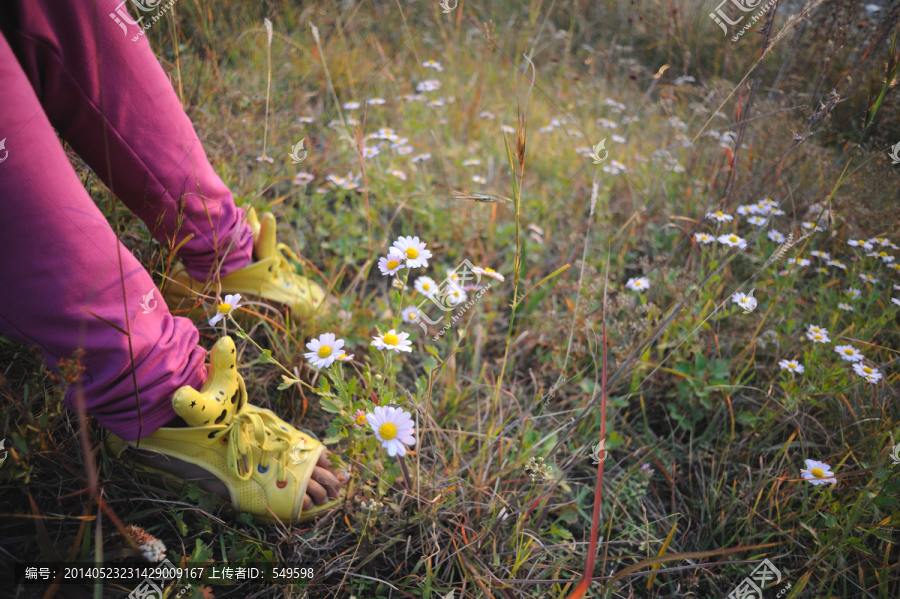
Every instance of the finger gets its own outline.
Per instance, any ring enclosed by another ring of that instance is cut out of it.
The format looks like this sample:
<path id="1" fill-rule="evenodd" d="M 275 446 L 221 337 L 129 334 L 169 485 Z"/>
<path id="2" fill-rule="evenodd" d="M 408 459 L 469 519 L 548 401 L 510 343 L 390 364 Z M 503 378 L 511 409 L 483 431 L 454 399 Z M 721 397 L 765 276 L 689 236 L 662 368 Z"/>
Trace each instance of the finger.
<path id="1" fill-rule="evenodd" d="M 309 494 L 305 494 L 302 505 L 302 511 L 308 510 L 312 508 L 314 504 L 314 502 L 312 498 Z"/>
<path id="2" fill-rule="evenodd" d="M 327 490 L 329 496 L 335 498 L 339 496 L 340 483 L 333 473 L 323 468 L 317 466 L 314 470 L 311 478 Z"/>
<path id="3" fill-rule="evenodd" d="M 327 501 L 327 491 L 317 482 L 313 478 L 308 481 L 306 492 L 318 506 Z"/>
<path id="4" fill-rule="evenodd" d="M 319 456 L 317 463 L 317 467 L 318 466 L 325 469 L 331 469 L 331 462 L 329 458 L 330 452 L 325 452 Z"/>

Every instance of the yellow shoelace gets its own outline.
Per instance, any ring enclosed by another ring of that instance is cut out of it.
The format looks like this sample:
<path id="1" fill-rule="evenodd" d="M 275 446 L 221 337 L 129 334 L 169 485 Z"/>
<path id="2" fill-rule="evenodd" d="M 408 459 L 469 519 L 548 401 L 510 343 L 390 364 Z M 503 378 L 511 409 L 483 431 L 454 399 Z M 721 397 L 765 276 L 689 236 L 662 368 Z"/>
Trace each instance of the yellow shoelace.
<path id="1" fill-rule="evenodd" d="M 226 433 L 228 440 L 228 468 L 231 473 L 242 480 L 248 480 L 253 470 L 247 460 L 252 445 L 256 447 L 262 452 L 259 466 L 262 471 L 268 470 L 269 464 L 269 453 L 275 454 L 275 460 L 278 465 L 278 481 L 286 481 L 286 453 L 291 449 L 289 433 L 281 428 L 283 422 L 267 412 L 249 412 L 245 410 L 235 415 Z"/>

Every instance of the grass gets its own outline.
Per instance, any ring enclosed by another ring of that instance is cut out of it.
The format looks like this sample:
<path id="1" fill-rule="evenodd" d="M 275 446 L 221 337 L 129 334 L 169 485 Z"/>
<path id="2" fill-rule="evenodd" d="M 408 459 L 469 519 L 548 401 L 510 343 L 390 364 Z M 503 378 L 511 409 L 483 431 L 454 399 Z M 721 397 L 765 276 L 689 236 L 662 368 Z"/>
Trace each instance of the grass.
<path id="1" fill-rule="evenodd" d="M 897 271 L 848 241 L 882 236 L 899 245 L 895 170 L 883 155 L 898 135 L 895 89 L 897 9 L 865 20 L 854 3 L 812 4 L 806 19 L 788 22 L 785 7 L 769 31 L 724 42 L 704 3 L 462 3 L 454 12 L 405 3 L 287 4 L 180 2 L 147 36 L 182 97 L 211 161 L 242 205 L 273 210 L 281 221 L 280 238 L 304 258 L 299 270 L 332 292 L 337 301 L 328 314 L 297 324 L 273 317 L 243 325 L 251 340 L 236 338 L 250 397 L 325 439 L 354 469 L 351 493 L 343 508 L 313 524 L 288 528 L 264 526 L 217 511 L 194 487 L 161 489 L 107 456 L 100 427 L 88 417 L 85 452 L 76 417 L 60 405 L 64 385 L 77 377 L 77 359 L 55 374 L 44 369 L 39 353 L 0 336 L 0 423 L 10 456 L 1 468 L 2 552 L 9 558 L 109 563 L 133 553 L 112 516 L 163 540 L 174 564 L 239 564 L 267 560 L 315 568 L 313 580 L 273 584 L 191 585 L 183 596 L 334 597 L 569 597 L 584 574 L 593 522 L 600 540 L 592 584 L 580 588 L 591 597 L 724 597 L 766 557 L 782 574 L 767 597 L 897 597 L 898 468 L 888 456 L 899 434 Z M 399 321 L 400 309 L 419 302 L 412 277 L 424 274 L 438 281 L 464 259 L 504 274 L 441 338 Z M 410 410 L 417 423 L 417 445 L 405 463 L 413 481 L 409 490 L 400 465 L 350 422 L 357 409 L 371 410 L 372 398 Z M 144 225 L 115 207 L 106 189 L 72 156 L 90 193 L 121 228 L 123 240 L 162 284 L 170 249 L 151 241 Z M 435 255 L 429 265 L 412 273 L 402 295 L 375 266 L 398 235 L 418 235 Z M 355 362 L 316 373 L 302 358 L 305 341 L 334 331 L 356 355 Z M 415 150 L 363 157 L 364 135 L 392 126 Z M 373 336 L 392 328 L 412 333 L 413 352 L 394 358 L 367 348 Z M 856 346 L 884 378 L 870 385 L 832 350 L 837 343 Z M 837 484 L 813 486 L 799 476 L 805 459 L 822 460 L 836 472 Z M 736 209 L 767 198 L 784 212 L 758 227 Z M 400 99 L 425 79 L 439 79 L 442 106 Z M 308 185 L 296 185 L 287 152 L 304 136 L 309 155 L 299 168 L 316 176 Z M 746 250 L 696 241 L 695 233 L 743 237 Z M 604 139 L 610 156 L 601 166 L 574 151 Z M 125 596 L 132 589 L 110 583 L 83 591 L 105 597 Z M 745 315 L 730 298 L 752 290 L 759 306 Z M 608 452 L 599 482 L 590 453 L 602 439 Z M 818 345 L 805 336 L 809 324 L 827 328 L 832 342 Z M 287 386 L 262 349 L 305 383 Z M 353 190 L 342 190 L 326 176 L 361 175 Z M 792 375 L 777 366 L 784 359 L 800 361 L 806 372 Z M 209 347 L 218 333 L 199 320 L 202 342 Z M 703 216 L 719 209 L 735 220 L 718 223 Z M 636 277 L 648 277 L 649 290 L 625 288 Z M 76 587 L 63 586 L 55 596 L 77 596 Z M 442 72 L 420 66 L 425 60 L 439 60 Z M 827 252 L 845 271 L 810 252 Z M 263 18 L 275 25 L 270 48 Z"/>

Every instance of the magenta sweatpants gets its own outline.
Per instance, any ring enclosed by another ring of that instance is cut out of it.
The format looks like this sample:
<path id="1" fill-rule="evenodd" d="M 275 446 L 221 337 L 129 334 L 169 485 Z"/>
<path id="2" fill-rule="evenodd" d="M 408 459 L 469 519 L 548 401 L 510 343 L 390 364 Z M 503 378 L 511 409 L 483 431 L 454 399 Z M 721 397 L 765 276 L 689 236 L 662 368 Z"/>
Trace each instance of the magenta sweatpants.
<path id="1" fill-rule="evenodd" d="M 191 236 L 178 253 L 192 275 L 204 281 L 216 270 L 223 275 L 247 265 L 252 257 L 252 232 L 228 189 L 214 172 L 170 82 L 144 36 L 132 42 L 138 26 L 129 24 L 127 35 L 111 15 L 137 11 L 120 0 L 3 0 L 0 10 L 0 186 L 0 333 L 41 349 L 51 368 L 83 348 L 83 375 L 67 391 L 65 402 L 71 410 L 82 397 L 86 410 L 108 429 L 129 441 L 147 435 L 174 418 L 170 396 L 183 385 L 200 386 L 205 380 L 205 350 L 198 345 L 199 334 L 191 320 L 171 315 L 147 271 L 119 241 L 112 228 L 80 183 L 53 128 L 64 138 L 117 198 L 145 222 L 155 238 L 168 246 Z"/>

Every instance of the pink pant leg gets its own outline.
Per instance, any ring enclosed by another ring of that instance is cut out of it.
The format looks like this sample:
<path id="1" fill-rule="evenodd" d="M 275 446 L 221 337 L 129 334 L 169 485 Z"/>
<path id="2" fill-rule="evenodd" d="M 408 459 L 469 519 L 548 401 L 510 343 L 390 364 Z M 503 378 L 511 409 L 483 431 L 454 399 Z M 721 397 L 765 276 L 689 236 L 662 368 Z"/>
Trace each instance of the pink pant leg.
<path id="1" fill-rule="evenodd" d="M 9 0 L 0 11 L 0 25 L 52 124 L 118 198 L 143 220 L 158 241 L 175 246 L 189 235 L 194 235 L 178 252 L 192 276 L 205 281 L 219 267 L 221 276 L 247 265 L 251 261 L 253 237 L 242 210 L 235 206 L 232 195 L 210 165 L 196 133 L 171 84 L 143 35 L 132 41 L 141 27 L 127 22 L 129 14 L 148 23 L 154 13 L 143 13 L 130 3 L 119 0 Z M 154 27 L 165 26 L 164 16 Z M 184 215 L 179 229 L 179 214 Z"/>
<path id="2" fill-rule="evenodd" d="M 87 410 L 109 429 L 129 441 L 148 434 L 175 417 L 170 403 L 173 392 L 182 385 L 200 386 L 205 379 L 205 351 L 197 345 L 199 334 L 189 319 L 172 317 L 148 273 L 118 239 L 74 172 L 29 81 L 4 36 L 0 34 L 0 88 L 3 92 L 3 103 L 0 107 L 0 140 L 6 139 L 0 154 L 0 332 L 30 345 L 41 345 L 47 364 L 56 366 L 60 358 L 70 358 L 78 347 L 86 350 L 81 364 L 86 368 L 79 381 Z M 132 375 L 128 336 L 103 322 L 101 318 L 130 333 L 137 390 Z M 75 390 L 70 388 L 64 403 L 74 409 Z M 141 304 L 156 308 L 146 314 Z"/>

